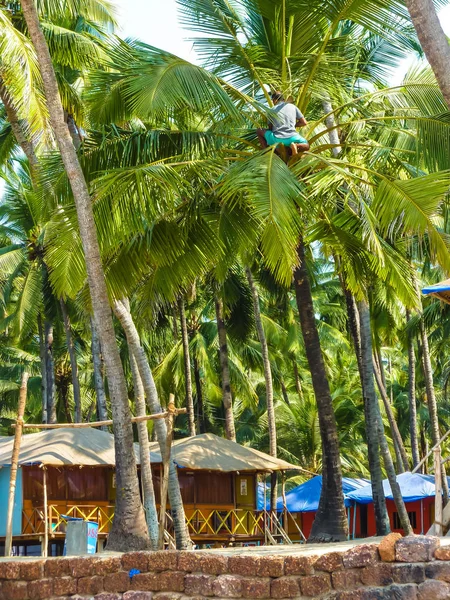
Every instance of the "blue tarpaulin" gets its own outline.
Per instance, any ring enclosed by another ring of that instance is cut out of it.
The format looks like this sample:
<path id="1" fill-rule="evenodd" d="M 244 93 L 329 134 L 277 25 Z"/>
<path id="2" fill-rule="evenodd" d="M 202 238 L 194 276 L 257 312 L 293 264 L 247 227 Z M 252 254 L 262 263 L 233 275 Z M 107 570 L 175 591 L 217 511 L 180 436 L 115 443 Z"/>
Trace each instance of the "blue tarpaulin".
<path id="1" fill-rule="evenodd" d="M 322 485 L 322 476 L 316 476 L 286 493 L 286 507 L 291 512 L 311 512 L 317 510 L 319 503 Z M 344 494 L 362 487 L 368 484 L 368 480 L 343 477 L 343 488 Z M 258 508 L 262 510 L 264 503 L 264 488 L 262 483 L 258 487 Z M 282 497 L 277 498 L 277 511 L 282 511 L 284 507 Z M 268 487 L 266 494 L 267 508 L 270 509 L 269 495 L 270 497 L 270 490 Z M 346 501 L 346 507 L 352 503 Z"/>
<path id="2" fill-rule="evenodd" d="M 435 496 L 435 486 L 434 477 L 429 475 L 425 475 L 417 473 L 406 472 L 397 476 L 397 480 L 399 484 L 402 496 L 405 502 L 411 502 L 423 499 L 429 497 Z M 373 502 L 371 484 L 364 487 L 357 489 L 346 494 L 346 499 L 355 501 L 361 504 L 368 504 Z M 382 482 L 386 499 L 393 499 L 391 488 L 387 479 Z"/>
<path id="3" fill-rule="evenodd" d="M 450 291 L 450 280 L 447 280 L 428 287 L 422 289 L 422 293 L 425 295 L 432 294 L 440 292 Z"/>

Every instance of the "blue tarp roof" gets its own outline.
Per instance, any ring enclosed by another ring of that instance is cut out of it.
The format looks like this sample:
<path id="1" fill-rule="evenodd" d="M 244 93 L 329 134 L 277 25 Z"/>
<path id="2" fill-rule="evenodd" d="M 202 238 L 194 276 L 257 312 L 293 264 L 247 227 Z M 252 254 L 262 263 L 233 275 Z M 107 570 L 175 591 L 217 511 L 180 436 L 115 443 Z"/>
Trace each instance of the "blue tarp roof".
<path id="1" fill-rule="evenodd" d="M 316 476 L 286 493 L 286 507 L 291 512 L 309 512 L 316 511 L 318 507 L 322 485 L 322 476 Z M 344 494 L 365 486 L 370 482 L 364 479 L 356 479 L 343 477 L 343 488 Z M 258 509 L 262 511 L 264 504 L 264 488 L 262 483 L 258 487 Z M 283 510 L 283 501 L 281 496 L 277 500 L 277 511 Z M 270 489 L 267 485 L 266 494 L 267 508 L 270 508 L 269 495 L 270 497 Z M 351 504 L 346 501 L 346 506 Z"/>
<path id="2" fill-rule="evenodd" d="M 446 291 L 450 291 L 450 280 L 447 280 L 431 286 L 422 289 L 422 293 L 425 295 L 430 294 Z"/>
<path id="3" fill-rule="evenodd" d="M 397 480 L 399 484 L 404 502 L 412 502 L 425 498 L 435 496 L 435 489 L 434 476 L 420 474 L 418 473 L 405 472 L 397 476 Z M 348 493 L 345 497 L 349 500 L 353 500 L 361 504 L 368 504 L 373 502 L 371 484 Z M 384 492 L 387 499 L 393 499 L 391 488 L 387 479 L 383 483 Z"/>

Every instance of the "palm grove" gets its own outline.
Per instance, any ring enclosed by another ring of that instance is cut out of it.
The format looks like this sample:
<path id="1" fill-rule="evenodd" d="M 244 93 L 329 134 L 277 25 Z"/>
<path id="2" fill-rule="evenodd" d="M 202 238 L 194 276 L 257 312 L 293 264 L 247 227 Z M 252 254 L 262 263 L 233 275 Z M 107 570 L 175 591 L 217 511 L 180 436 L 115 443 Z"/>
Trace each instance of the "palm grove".
<path id="1" fill-rule="evenodd" d="M 420 299 L 421 283 L 439 281 L 449 269 L 448 212 L 450 121 L 445 99 L 448 73 L 435 63 L 425 35 L 417 28 L 431 66 L 412 69 L 396 88 L 385 84 L 391 69 L 410 52 L 422 53 L 405 4 L 391 0 L 178 0 L 179 15 L 186 28 L 198 34 L 195 47 L 201 67 L 135 40 L 117 38 L 114 6 L 106 0 L 0 2 L 0 157 L 4 187 L 0 221 L 1 357 L 1 432 L 6 434 L 15 416 L 20 378 L 29 374 L 26 419 L 31 422 L 114 420 L 118 496 L 113 529 L 108 544 L 111 549 L 158 547 L 158 526 L 148 453 L 149 434 L 164 445 L 166 424 L 160 420 L 152 432 L 139 425 L 144 512 L 139 495 L 130 416 L 160 411 L 172 392 L 189 413 L 177 421 L 177 436 L 213 432 L 278 455 L 323 475 L 322 496 L 310 539 L 326 541 L 341 539 L 347 535 L 341 474 L 371 476 L 378 534 L 389 531 L 382 480 L 415 466 L 449 426 L 447 391 L 450 373 L 446 342 L 450 321 L 447 307 Z M 292 98 L 307 117 L 311 152 L 291 162 L 259 147 L 255 131 L 270 118 L 270 89 L 279 89 Z M 173 464 L 168 488 L 179 548 L 188 547 L 180 492 Z M 414 0 L 409 8 L 415 24 L 422 5 Z M 276 497 L 277 481 L 272 479 L 272 500 Z"/>

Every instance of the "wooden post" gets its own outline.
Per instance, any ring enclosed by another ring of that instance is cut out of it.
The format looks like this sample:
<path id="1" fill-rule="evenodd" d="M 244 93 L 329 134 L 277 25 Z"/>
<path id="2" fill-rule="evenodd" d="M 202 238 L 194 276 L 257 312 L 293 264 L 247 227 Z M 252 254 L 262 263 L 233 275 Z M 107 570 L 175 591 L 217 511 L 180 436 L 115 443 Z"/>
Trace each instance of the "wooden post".
<path id="1" fill-rule="evenodd" d="M 167 432 L 166 443 L 162 457 L 163 463 L 163 478 L 161 484 L 160 524 L 158 544 L 159 549 L 164 549 L 164 536 L 166 521 L 166 513 L 167 497 L 169 478 L 169 473 L 171 454 L 171 448 L 174 416 L 176 412 L 174 401 L 174 395 L 170 393 L 166 420 L 167 426 Z"/>
<path id="2" fill-rule="evenodd" d="M 42 556 L 47 558 L 48 552 L 48 509 L 47 486 L 47 471 L 45 466 L 43 466 L 43 484 L 44 506 L 44 543 L 42 549 Z"/>
<path id="3" fill-rule="evenodd" d="M 12 533 L 13 517 L 14 501 L 16 486 L 18 464 L 23 425 L 23 420 L 26 404 L 27 388 L 27 384 L 29 376 L 28 371 L 23 371 L 19 394 L 18 411 L 11 461 L 10 482 L 6 522 L 5 556 L 10 557 L 12 548 Z"/>
<path id="4" fill-rule="evenodd" d="M 433 450 L 434 456 L 435 480 L 435 536 L 443 536 L 443 513 L 442 490 L 441 467 L 441 455 L 440 448 L 439 446 Z"/>
<path id="5" fill-rule="evenodd" d="M 282 483 L 282 490 L 281 488 L 282 493 L 283 513 L 283 526 L 287 531 L 288 527 L 288 516 L 286 499 L 285 486 L 285 471 L 282 471 L 281 475 Z M 276 511 L 276 505 L 275 507 L 275 513 Z"/>

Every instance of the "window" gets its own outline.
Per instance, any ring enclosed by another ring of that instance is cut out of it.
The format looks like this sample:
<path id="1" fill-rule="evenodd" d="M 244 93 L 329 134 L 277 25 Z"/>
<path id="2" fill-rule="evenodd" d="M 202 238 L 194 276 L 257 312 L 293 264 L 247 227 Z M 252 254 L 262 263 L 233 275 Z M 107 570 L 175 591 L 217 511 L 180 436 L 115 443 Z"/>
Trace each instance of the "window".
<path id="1" fill-rule="evenodd" d="M 408 516 L 412 527 L 414 530 L 417 526 L 417 515 L 416 511 L 411 511 L 413 512 L 408 512 Z M 402 527 L 398 512 L 394 512 L 393 515 L 393 529 L 402 529 Z"/>

